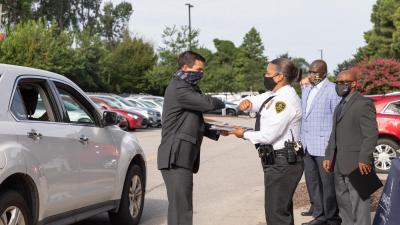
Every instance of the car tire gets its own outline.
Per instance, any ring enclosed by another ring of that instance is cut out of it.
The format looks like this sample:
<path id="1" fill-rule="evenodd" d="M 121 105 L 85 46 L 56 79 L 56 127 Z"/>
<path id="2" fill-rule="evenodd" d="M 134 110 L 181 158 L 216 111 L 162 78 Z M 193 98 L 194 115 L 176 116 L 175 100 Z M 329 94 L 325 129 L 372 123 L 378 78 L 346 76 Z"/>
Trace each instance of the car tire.
<path id="1" fill-rule="evenodd" d="M 119 208 L 118 213 L 112 212 L 109 213 L 110 220 L 113 225 L 135 225 L 139 224 L 143 209 L 144 204 L 145 188 L 145 182 L 143 173 L 141 168 L 137 165 L 133 165 L 128 171 L 125 181 Z"/>
<path id="2" fill-rule="evenodd" d="M 231 109 L 227 109 L 226 111 L 226 115 L 229 116 L 236 116 L 236 114 L 235 110 Z"/>
<path id="3" fill-rule="evenodd" d="M 394 141 L 390 139 L 384 138 L 380 138 L 382 139 L 379 139 L 376 147 L 374 153 L 373 151 L 374 163 L 376 172 L 381 173 L 388 173 L 390 169 L 391 164 L 391 160 L 395 158 L 399 158 L 400 155 L 398 151 L 400 148 L 399 144 Z"/>
<path id="4" fill-rule="evenodd" d="M 256 112 L 250 112 L 249 115 L 250 118 L 255 118 L 257 114 Z"/>
<path id="5" fill-rule="evenodd" d="M 22 195 L 15 191 L 9 190 L 5 191 L 0 194 L 0 218 L 4 218 L 8 221 L 2 221 L 3 224 L 29 225 L 33 224 L 27 204 Z M 18 216 L 17 219 L 16 223 L 12 223 L 12 219 L 16 217 L 14 216 Z"/>

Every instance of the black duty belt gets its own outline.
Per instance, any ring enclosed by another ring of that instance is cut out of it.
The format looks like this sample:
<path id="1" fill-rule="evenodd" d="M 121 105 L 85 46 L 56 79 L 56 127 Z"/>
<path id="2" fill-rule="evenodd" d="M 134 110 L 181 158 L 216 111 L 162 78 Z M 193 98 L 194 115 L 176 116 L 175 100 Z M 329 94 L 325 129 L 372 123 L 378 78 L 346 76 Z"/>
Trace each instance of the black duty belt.
<path id="1" fill-rule="evenodd" d="M 286 158 L 288 155 L 287 149 L 280 149 L 278 150 L 274 150 L 275 156 L 277 158 Z"/>

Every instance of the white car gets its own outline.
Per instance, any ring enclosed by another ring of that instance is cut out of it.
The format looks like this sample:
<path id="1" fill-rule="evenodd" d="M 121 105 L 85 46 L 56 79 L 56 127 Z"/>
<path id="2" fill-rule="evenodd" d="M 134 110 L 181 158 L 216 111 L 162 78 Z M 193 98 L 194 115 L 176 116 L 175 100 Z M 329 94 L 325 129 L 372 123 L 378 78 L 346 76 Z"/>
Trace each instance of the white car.
<path id="1" fill-rule="evenodd" d="M 32 225 L 37 224 L 71 224 L 102 212 L 108 212 L 113 225 L 138 225 L 142 213 L 145 194 L 146 170 L 145 156 L 140 145 L 135 137 L 117 127 L 118 115 L 114 112 L 100 112 L 93 103 L 78 86 L 63 76 L 46 71 L 23 67 L 0 64 L 0 105 L 0 175 L 0 224 Z M 42 104 L 38 104 L 40 98 Z"/>
<path id="2" fill-rule="evenodd" d="M 140 99 L 132 98 L 125 98 L 125 100 L 129 101 L 131 103 L 135 106 L 143 108 L 147 108 L 155 110 L 160 113 L 161 117 L 162 115 L 162 110 L 163 107 L 157 104 L 151 100 Z"/>

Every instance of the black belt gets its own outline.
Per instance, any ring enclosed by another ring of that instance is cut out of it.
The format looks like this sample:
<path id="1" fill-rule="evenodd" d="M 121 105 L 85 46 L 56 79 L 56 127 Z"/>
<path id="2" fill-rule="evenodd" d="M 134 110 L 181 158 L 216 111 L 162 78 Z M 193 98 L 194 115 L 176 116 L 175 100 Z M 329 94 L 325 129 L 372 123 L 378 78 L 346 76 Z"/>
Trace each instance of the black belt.
<path id="1" fill-rule="evenodd" d="M 274 150 L 275 156 L 277 158 L 286 158 L 288 156 L 287 149 L 280 149 L 278 150 Z"/>

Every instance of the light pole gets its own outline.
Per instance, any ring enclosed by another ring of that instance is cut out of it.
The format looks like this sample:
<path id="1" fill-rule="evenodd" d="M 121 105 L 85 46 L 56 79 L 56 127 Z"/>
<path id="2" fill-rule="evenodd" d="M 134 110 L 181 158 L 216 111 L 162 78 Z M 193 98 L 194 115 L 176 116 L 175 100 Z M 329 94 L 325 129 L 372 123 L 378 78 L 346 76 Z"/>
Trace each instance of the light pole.
<path id="1" fill-rule="evenodd" d="M 194 6 L 189 3 L 184 4 L 188 6 L 189 26 L 189 35 L 188 33 L 189 41 L 189 50 L 191 50 L 192 44 L 192 39 L 191 24 L 191 8 L 194 7 Z"/>
<path id="2" fill-rule="evenodd" d="M 323 49 L 318 49 L 318 50 L 320 53 L 320 59 L 323 60 Z"/>

